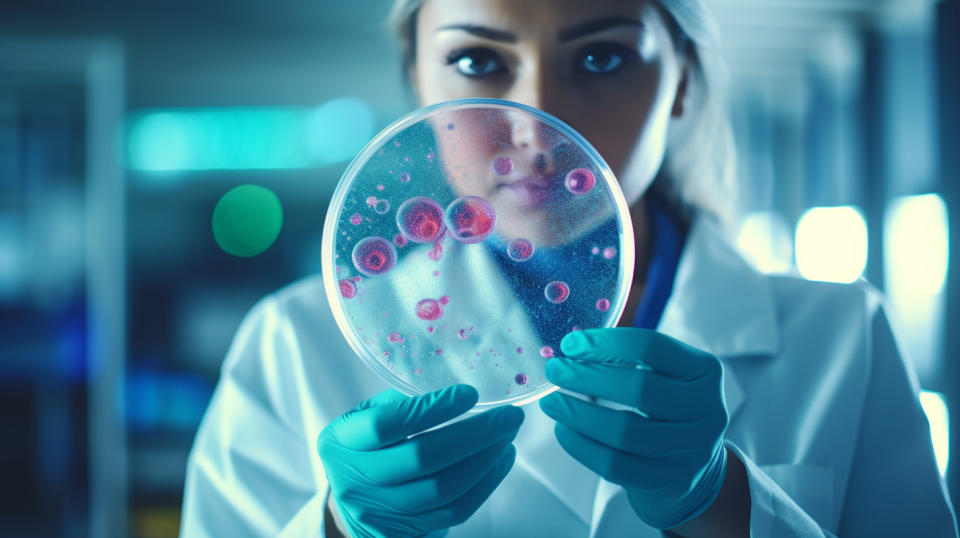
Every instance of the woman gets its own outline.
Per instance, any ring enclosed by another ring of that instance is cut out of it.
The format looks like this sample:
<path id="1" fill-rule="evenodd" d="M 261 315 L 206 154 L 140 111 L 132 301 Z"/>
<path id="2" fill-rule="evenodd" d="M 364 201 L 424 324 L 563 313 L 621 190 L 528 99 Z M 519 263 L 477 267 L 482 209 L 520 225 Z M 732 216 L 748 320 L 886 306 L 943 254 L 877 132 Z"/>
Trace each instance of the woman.
<path id="1" fill-rule="evenodd" d="M 728 135 L 717 106 L 709 20 L 699 0 L 568 0 L 545 2 L 506 0 L 400 0 L 394 11 L 405 45 L 409 77 L 421 105 L 463 97 L 497 97 L 531 105 L 561 118 L 591 141 L 616 173 L 631 209 L 637 242 L 637 273 L 621 328 L 572 332 L 560 344 L 566 358 L 549 360 L 545 370 L 549 380 L 586 400 L 555 392 L 535 405 L 499 408 L 432 430 L 475 404 L 477 392 L 464 384 L 415 398 L 404 397 L 368 373 L 337 334 L 318 279 L 304 281 L 263 300 L 244 322 L 224 364 L 222 376 L 191 453 L 185 496 L 183 535 L 289 535 L 418 536 L 432 533 L 471 536 L 657 536 L 663 531 L 682 536 L 956 535 L 956 523 L 935 464 L 914 376 L 900 354 L 877 293 L 864 284 L 843 286 L 756 274 L 728 245 L 710 215 L 723 216 L 716 188 L 729 165 Z M 551 149 L 538 133 L 516 129 L 514 146 L 533 149 L 537 164 Z"/>

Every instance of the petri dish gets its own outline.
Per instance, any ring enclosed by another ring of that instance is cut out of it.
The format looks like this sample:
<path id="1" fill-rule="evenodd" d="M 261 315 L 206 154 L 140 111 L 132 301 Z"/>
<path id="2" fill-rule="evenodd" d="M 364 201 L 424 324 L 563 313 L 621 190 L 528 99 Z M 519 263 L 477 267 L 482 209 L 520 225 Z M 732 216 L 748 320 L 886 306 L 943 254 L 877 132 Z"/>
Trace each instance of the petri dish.
<path id="1" fill-rule="evenodd" d="M 373 138 L 350 163 L 335 190 L 325 218 L 321 256 L 325 292 L 339 328 L 357 355 L 370 369 L 400 391 L 413 396 L 461 382 L 475 386 L 481 396 L 474 411 L 505 404 L 524 405 L 557 389 L 546 380 L 544 366 L 551 356 L 560 356 L 559 341 L 571 330 L 616 326 L 624 308 L 634 269 L 634 242 L 628 207 L 611 169 L 585 138 L 557 118 L 532 107 L 497 99 L 463 99 L 427 106 L 398 119 Z"/>

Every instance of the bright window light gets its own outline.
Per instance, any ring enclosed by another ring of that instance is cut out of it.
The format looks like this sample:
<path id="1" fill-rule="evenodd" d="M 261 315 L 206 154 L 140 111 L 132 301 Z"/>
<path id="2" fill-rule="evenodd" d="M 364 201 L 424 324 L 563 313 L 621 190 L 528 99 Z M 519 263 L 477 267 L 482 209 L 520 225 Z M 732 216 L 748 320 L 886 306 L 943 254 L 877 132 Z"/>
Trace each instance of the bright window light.
<path id="1" fill-rule="evenodd" d="M 920 391 L 920 402 L 929 423 L 935 457 L 940 475 L 945 476 L 949 461 L 949 414 L 947 406 L 942 394 L 930 391 Z"/>
<path id="2" fill-rule="evenodd" d="M 349 160 L 373 136 L 374 118 L 369 106 L 358 99 L 344 98 L 331 101 L 317 108 L 295 107 L 235 107 L 149 110 L 133 113 L 127 122 L 125 163 L 129 169 L 152 172 L 198 170 L 275 169 L 310 168 Z"/>
<path id="3" fill-rule="evenodd" d="M 786 272 L 791 269 L 793 249 L 791 233 L 784 218 L 777 213 L 769 212 L 758 212 L 748 214 L 741 224 L 738 233 L 737 242 L 739 247 L 760 271 L 768 273 Z"/>
<path id="4" fill-rule="evenodd" d="M 853 206 L 813 207 L 802 215 L 796 227 L 795 251 L 798 268 L 805 278 L 812 280 L 849 283 L 854 281 L 860 277 L 866 265 L 868 250 L 868 239 L 866 223 L 859 210 Z"/>
<path id="5" fill-rule="evenodd" d="M 949 263 L 949 240 L 947 207 L 942 198 L 935 193 L 897 198 L 890 202 L 886 212 L 884 226 L 885 256 L 885 269 L 889 284 L 903 290 L 934 296 L 943 290 Z"/>

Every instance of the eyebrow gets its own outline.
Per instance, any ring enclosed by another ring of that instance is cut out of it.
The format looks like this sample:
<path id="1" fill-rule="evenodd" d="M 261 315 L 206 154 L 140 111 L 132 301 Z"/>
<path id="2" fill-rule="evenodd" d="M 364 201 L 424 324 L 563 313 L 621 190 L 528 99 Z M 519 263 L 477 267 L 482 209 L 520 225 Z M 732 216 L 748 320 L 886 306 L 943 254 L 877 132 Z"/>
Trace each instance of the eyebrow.
<path id="1" fill-rule="evenodd" d="M 614 16 L 596 19 L 573 25 L 560 30 L 557 34 L 558 41 L 565 42 L 619 26 L 643 26 L 641 21 L 627 17 Z M 438 28 L 436 32 L 451 30 L 460 30 L 482 38 L 509 43 L 516 43 L 518 39 L 516 34 L 484 26 L 465 24 L 448 25 Z"/>

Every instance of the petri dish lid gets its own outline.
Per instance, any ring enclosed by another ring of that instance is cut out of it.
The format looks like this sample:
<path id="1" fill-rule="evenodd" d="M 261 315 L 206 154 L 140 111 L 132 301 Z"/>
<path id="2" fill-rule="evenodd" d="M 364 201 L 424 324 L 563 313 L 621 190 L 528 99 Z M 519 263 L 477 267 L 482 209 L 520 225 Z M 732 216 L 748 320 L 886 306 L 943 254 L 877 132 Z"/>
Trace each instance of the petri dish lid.
<path id="1" fill-rule="evenodd" d="M 571 330 L 615 326 L 623 312 L 634 269 L 634 242 L 628 207 L 613 173 L 595 149 L 571 127 L 543 111 L 514 102 L 492 99 L 463 99 L 426 106 L 395 121 L 370 141 L 349 164 L 333 195 L 325 220 L 321 255 L 325 292 L 339 328 L 361 361 L 398 390 L 412 396 L 457 383 L 473 384 L 481 395 L 475 411 L 501 404 L 526 404 L 556 389 L 545 379 L 544 366 L 551 356 L 559 356 L 559 341 Z"/>

